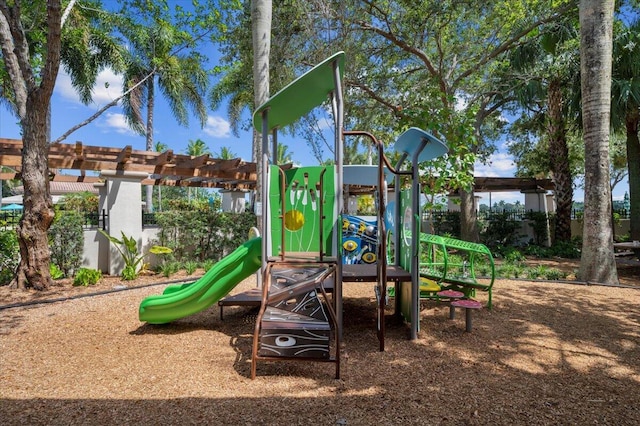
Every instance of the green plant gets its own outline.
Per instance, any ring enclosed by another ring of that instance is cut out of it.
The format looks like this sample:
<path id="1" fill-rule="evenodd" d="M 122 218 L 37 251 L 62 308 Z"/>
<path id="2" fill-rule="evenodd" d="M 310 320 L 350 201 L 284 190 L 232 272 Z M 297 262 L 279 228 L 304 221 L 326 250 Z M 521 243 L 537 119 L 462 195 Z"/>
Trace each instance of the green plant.
<path id="1" fill-rule="evenodd" d="M 506 262 L 511 263 L 517 263 L 522 261 L 525 260 L 525 256 L 519 251 L 516 249 L 512 247 L 509 247 L 505 248 L 504 258 Z"/>
<path id="2" fill-rule="evenodd" d="M 123 269 L 121 273 L 121 276 L 123 280 L 128 281 L 135 280 L 138 276 L 138 272 L 135 265 L 128 265 L 123 268 Z"/>
<path id="3" fill-rule="evenodd" d="M 526 278 L 534 280 L 538 278 L 538 276 L 539 276 L 536 268 L 526 268 L 525 273 Z"/>
<path id="4" fill-rule="evenodd" d="M 12 279 L 20 261 L 20 254 L 16 231 L 12 230 L 7 230 L 5 231 L 0 231 L 0 285 L 7 285 Z"/>
<path id="5" fill-rule="evenodd" d="M 160 267 L 160 271 L 164 277 L 169 277 L 179 271 L 179 262 L 173 261 L 170 262 L 164 262 Z"/>
<path id="6" fill-rule="evenodd" d="M 198 266 L 198 263 L 194 261 L 186 261 L 188 262 L 184 262 L 183 267 L 188 275 L 192 275 L 194 273 Z"/>
<path id="7" fill-rule="evenodd" d="M 508 212 L 491 213 L 488 218 L 488 224 L 484 232 L 482 233 L 481 238 L 486 245 L 496 252 L 504 254 L 501 250 L 515 245 L 518 239 L 519 235 L 517 232 L 520 227 L 520 223 L 514 220 Z"/>
<path id="8" fill-rule="evenodd" d="M 525 275 L 525 269 L 519 264 L 506 263 L 496 268 L 496 276 L 503 278 L 519 278 Z"/>
<path id="9" fill-rule="evenodd" d="M 197 210 L 173 210 L 156 214 L 156 220 L 161 229 L 158 244 L 171 248 L 175 259 L 182 262 L 195 260 L 202 262 L 206 259 L 210 259 L 215 262 L 219 260 L 226 254 L 235 249 L 245 241 L 249 230 L 256 222 L 256 216 L 252 213 L 224 213 L 215 211 L 207 207 Z"/>
<path id="10" fill-rule="evenodd" d="M 64 273 L 56 264 L 52 263 L 50 263 L 50 268 L 49 266 L 50 274 L 53 280 L 56 280 L 64 278 Z"/>
<path id="11" fill-rule="evenodd" d="M 567 274 L 564 272 L 558 269 L 555 268 L 551 268 L 547 271 L 546 275 L 546 279 L 551 280 L 557 280 L 566 278 Z"/>
<path id="12" fill-rule="evenodd" d="M 209 270 L 210 268 L 214 266 L 216 262 L 210 259 L 207 259 L 201 263 L 201 267 L 203 268 L 205 272 Z"/>
<path id="13" fill-rule="evenodd" d="M 83 216 L 80 213 L 73 211 L 57 212 L 55 219 L 48 232 L 49 247 L 51 255 L 51 262 L 57 266 L 63 273 L 65 277 L 72 276 L 74 271 L 80 267 L 82 260 L 84 245 Z"/>
<path id="14" fill-rule="evenodd" d="M 132 237 L 128 237 L 121 231 L 122 239 L 118 239 L 110 235 L 102 230 L 98 230 L 112 242 L 115 246 L 122 256 L 125 266 L 122 273 L 123 280 L 132 280 L 138 277 L 138 268 L 141 263 L 148 254 L 143 254 L 139 253 L 136 240 Z M 171 248 L 160 246 L 153 246 L 149 251 L 150 253 L 157 254 L 167 254 L 172 252 Z"/>
<path id="15" fill-rule="evenodd" d="M 540 246 L 544 244 L 548 240 L 549 224 L 549 218 L 546 212 L 538 212 L 530 211 L 525 213 L 525 219 L 530 221 L 529 225 L 533 228 L 535 243 Z"/>
<path id="16" fill-rule="evenodd" d="M 74 278 L 73 285 L 76 286 L 85 286 L 94 285 L 101 279 L 102 275 L 101 271 L 89 268 L 80 268 L 77 272 Z"/>

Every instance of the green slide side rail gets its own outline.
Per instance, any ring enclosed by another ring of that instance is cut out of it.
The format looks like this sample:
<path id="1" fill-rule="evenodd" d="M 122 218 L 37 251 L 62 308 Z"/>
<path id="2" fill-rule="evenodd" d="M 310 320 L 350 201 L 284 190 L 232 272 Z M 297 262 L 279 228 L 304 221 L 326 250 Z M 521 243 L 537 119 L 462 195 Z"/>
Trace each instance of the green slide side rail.
<path id="1" fill-rule="evenodd" d="M 164 324 L 200 312 L 218 301 L 229 293 L 235 286 L 260 268 L 261 264 L 261 238 L 255 238 L 246 242 L 217 263 L 198 280 L 192 284 L 169 286 L 162 295 L 149 296 L 142 301 L 139 308 L 139 320 L 153 324 Z"/>

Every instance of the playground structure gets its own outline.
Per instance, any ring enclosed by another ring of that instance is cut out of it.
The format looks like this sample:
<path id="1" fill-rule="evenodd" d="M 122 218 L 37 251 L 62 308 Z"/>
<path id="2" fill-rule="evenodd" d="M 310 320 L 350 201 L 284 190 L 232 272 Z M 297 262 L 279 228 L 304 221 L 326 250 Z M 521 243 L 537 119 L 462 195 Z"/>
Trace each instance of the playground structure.
<path id="1" fill-rule="evenodd" d="M 384 145 L 368 132 L 344 130 L 342 84 L 344 53 L 339 52 L 314 67 L 277 93 L 256 109 L 253 118 L 254 128 L 262 133 L 261 184 L 263 201 L 256 207 L 263 232 L 262 237 L 250 240 L 216 266 L 201 279 L 192 284 L 167 288 L 163 295 L 148 297 L 140 305 L 140 319 L 152 323 L 164 323 L 195 313 L 216 302 L 221 306 L 235 305 L 260 306 L 253 335 L 251 377 L 255 379 L 258 363 L 264 361 L 306 361 L 335 363 L 335 377 L 340 377 L 340 352 L 343 327 L 342 289 L 345 282 L 376 282 L 377 332 L 380 351 L 384 350 L 387 283 L 394 282 L 396 314 L 401 314 L 409 326 L 411 339 L 416 339 L 420 326 L 419 315 L 421 284 L 427 277 L 438 286 L 459 286 L 469 298 L 477 288 L 490 291 L 491 287 L 476 286 L 473 264 L 478 247 L 455 243 L 452 239 L 432 239 L 437 243 L 428 243 L 427 250 L 436 254 L 436 248 L 441 249 L 441 255 L 421 257 L 421 242 L 433 240 L 420 232 L 420 211 L 419 164 L 445 154 L 448 148 L 440 140 L 419 128 L 410 128 L 399 136 L 393 147 L 401 156 L 394 168 L 384 154 Z M 334 164 L 330 166 L 301 167 L 283 170 L 276 162 L 278 130 L 294 122 L 324 102 L 330 98 L 334 119 Z M 344 185 L 371 185 L 374 189 L 378 209 L 375 219 L 344 215 Z M 378 152 L 378 164 L 374 166 L 344 166 L 342 147 L 345 136 L 362 136 L 371 140 Z M 447 254 L 450 248 L 471 253 L 471 276 L 466 280 L 453 280 L 449 270 L 452 265 Z M 261 290 L 225 297 L 237 283 L 258 269 Z M 395 176 L 396 200 L 387 206 L 387 176 Z M 387 236 L 393 237 L 393 262 L 387 260 Z"/>

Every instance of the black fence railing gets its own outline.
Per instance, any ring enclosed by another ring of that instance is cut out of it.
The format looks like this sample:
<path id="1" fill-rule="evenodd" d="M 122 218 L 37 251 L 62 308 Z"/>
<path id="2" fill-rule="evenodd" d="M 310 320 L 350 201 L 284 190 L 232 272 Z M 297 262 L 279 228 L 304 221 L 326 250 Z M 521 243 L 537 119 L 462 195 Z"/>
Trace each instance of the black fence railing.
<path id="1" fill-rule="evenodd" d="M 108 222 L 108 213 L 103 208 L 102 212 L 85 213 L 83 217 L 83 228 L 88 229 L 97 228 L 106 231 Z M 0 211 L 0 230 L 14 229 L 17 226 L 22 216 L 22 210 L 6 210 L 4 211 Z M 143 213 L 142 218 L 142 226 L 145 227 L 157 225 L 156 217 L 155 213 Z"/>
<path id="2" fill-rule="evenodd" d="M 22 215 L 22 210 L 0 210 L 0 229 L 6 229 L 15 227 L 18 223 Z"/>
<path id="3" fill-rule="evenodd" d="M 504 210 L 493 209 L 489 210 L 480 210 L 477 215 L 479 219 L 490 219 L 494 216 L 499 215 L 501 219 L 518 221 L 527 219 L 527 214 L 533 210 L 517 209 Z M 437 221 L 445 220 L 452 215 L 459 215 L 459 211 L 445 210 L 426 210 L 422 212 L 422 220 L 425 221 L 431 219 Z M 614 214 L 616 214 L 619 219 L 630 219 L 630 209 L 614 209 Z M 573 209 L 571 213 L 571 219 L 582 219 L 584 211 L 582 210 Z"/>

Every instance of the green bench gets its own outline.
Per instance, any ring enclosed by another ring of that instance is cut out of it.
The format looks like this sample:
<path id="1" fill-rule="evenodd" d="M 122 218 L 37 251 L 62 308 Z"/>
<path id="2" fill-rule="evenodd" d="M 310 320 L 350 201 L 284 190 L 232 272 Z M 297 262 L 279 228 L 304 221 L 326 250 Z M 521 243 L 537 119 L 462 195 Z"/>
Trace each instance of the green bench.
<path id="1" fill-rule="evenodd" d="M 421 233 L 420 238 L 421 249 L 420 272 L 421 276 L 435 281 L 445 289 L 455 290 L 463 292 L 466 298 L 475 297 L 476 290 L 488 292 L 488 301 L 487 306 L 490 310 L 492 306 L 492 289 L 495 278 L 495 267 L 491 251 L 484 245 L 431 234 Z M 487 275 L 488 283 L 477 281 L 476 274 L 481 267 Z"/>

